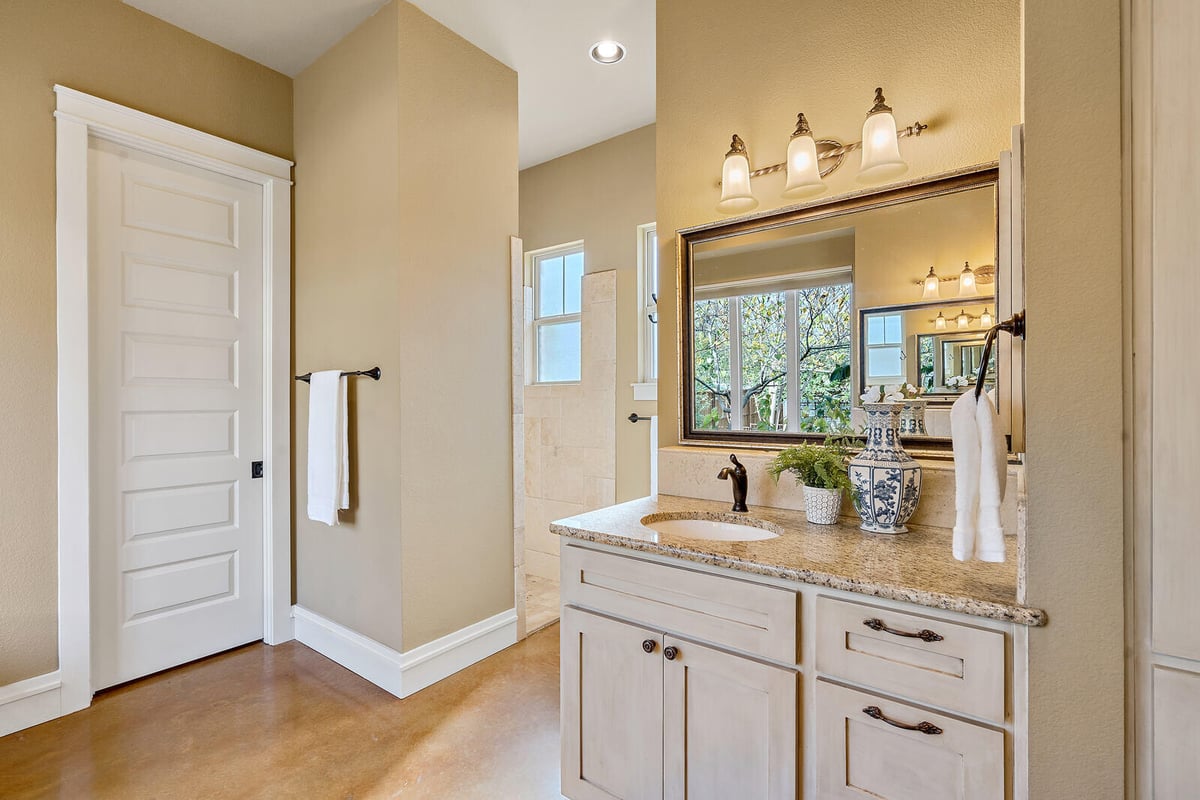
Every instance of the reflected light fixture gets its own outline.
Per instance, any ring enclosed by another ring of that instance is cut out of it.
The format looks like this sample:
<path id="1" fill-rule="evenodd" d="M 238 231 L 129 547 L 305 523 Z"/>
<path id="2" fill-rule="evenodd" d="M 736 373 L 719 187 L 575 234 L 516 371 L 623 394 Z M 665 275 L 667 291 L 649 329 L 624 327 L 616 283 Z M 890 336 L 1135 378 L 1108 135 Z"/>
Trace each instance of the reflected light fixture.
<path id="1" fill-rule="evenodd" d="M 990 329 L 994 323 L 994 318 L 986 306 L 979 318 L 980 326 L 981 328 Z"/>
<path id="2" fill-rule="evenodd" d="M 947 326 L 947 321 L 943 314 L 940 311 L 938 315 L 934 321 L 935 329 L 938 330 L 945 330 Z"/>
<path id="3" fill-rule="evenodd" d="M 957 325 L 959 329 L 965 328 L 968 326 L 971 320 L 971 316 L 966 313 L 964 308 L 956 319 Z"/>
<path id="4" fill-rule="evenodd" d="M 738 213 L 751 210 L 758 206 L 758 202 L 752 193 L 750 183 L 751 173 L 749 157 L 745 144 L 738 135 L 734 134 L 722 168 L 722 195 L 717 207 L 718 211 L 725 213 Z"/>
<path id="5" fill-rule="evenodd" d="M 797 124 L 789 142 L 787 153 L 787 182 L 782 196 L 789 199 L 802 199 L 815 196 L 826 191 L 828 187 L 821 178 L 816 148 L 811 129 L 803 113 L 798 113 Z"/>
<path id="6" fill-rule="evenodd" d="M 929 272 L 923 281 L 923 291 L 922 300 L 928 300 L 940 298 L 940 279 L 936 274 L 932 264 L 929 269 Z"/>
<path id="7" fill-rule="evenodd" d="M 880 183 L 902 175 L 908 170 L 908 164 L 900 157 L 896 125 L 891 106 L 887 106 L 881 86 L 876 91 L 873 107 L 869 111 L 863 127 L 862 138 L 862 160 L 857 179 L 864 183 Z"/>
<path id="8" fill-rule="evenodd" d="M 831 138 L 815 139 L 803 113 L 797 115 L 797 124 L 788 144 L 786 161 L 752 170 L 743 140 L 734 134 L 734 145 L 726 155 L 721 184 L 722 196 L 717 208 L 722 213 L 732 214 L 750 210 L 758 205 L 750 190 L 750 179 L 786 170 L 787 180 L 782 195 L 788 199 L 803 199 L 816 196 L 828 189 L 822 179 L 840 167 L 849 153 L 861 149 L 863 153 L 858 180 L 864 183 L 880 183 L 907 172 L 908 166 L 900 156 L 898 146 L 899 138 L 920 136 L 929 126 L 918 121 L 903 129 L 896 129 L 891 107 L 886 104 L 881 88 L 877 88 L 874 103 L 863 126 L 863 141 L 846 144 Z M 729 188 L 730 158 L 736 156 L 738 160 L 733 176 L 738 182 L 737 187 Z M 605 43 L 593 45 L 592 58 L 600 61 L 595 50 Z"/>
<path id="9" fill-rule="evenodd" d="M 969 262 L 964 262 L 964 267 L 959 276 L 959 288 L 958 297 L 964 297 L 974 296 L 978 294 L 976 276 L 969 266 Z"/>
<path id="10" fill-rule="evenodd" d="M 590 58 L 597 63 L 602 64 L 614 64 L 620 62 L 625 57 L 626 53 L 625 47 L 619 42 L 612 40 L 604 40 L 594 43 L 589 51 Z"/>

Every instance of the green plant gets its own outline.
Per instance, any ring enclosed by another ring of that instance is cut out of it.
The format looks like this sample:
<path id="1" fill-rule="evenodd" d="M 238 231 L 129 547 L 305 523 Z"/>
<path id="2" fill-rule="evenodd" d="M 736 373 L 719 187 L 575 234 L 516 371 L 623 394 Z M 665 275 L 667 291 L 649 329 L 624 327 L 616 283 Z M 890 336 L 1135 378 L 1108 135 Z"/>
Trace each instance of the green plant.
<path id="1" fill-rule="evenodd" d="M 768 471 L 776 481 L 783 472 L 792 472 L 796 477 L 797 482 L 809 487 L 836 490 L 850 490 L 852 486 L 847 473 L 847 463 L 852 453 L 853 438 L 843 436 L 828 436 L 823 445 L 806 444 L 784 449 L 771 462 Z"/>

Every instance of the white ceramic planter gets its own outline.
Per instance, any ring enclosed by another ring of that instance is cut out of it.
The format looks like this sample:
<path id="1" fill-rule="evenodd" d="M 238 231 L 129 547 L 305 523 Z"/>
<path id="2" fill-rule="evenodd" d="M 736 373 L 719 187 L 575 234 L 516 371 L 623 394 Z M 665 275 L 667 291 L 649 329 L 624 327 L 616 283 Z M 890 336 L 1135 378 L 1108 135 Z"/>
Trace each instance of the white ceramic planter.
<path id="1" fill-rule="evenodd" d="M 807 520 L 814 524 L 829 525 L 837 523 L 840 514 L 843 491 L 805 486 L 804 489 L 805 509 Z"/>

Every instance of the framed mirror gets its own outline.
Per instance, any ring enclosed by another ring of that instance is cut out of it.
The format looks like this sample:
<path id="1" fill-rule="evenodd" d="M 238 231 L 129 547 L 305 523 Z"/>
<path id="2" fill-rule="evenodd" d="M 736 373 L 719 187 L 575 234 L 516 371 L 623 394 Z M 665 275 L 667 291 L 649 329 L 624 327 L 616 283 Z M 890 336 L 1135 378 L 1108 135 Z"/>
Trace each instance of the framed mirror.
<path id="1" fill-rule="evenodd" d="M 1008 310 L 1006 265 L 1001 263 L 998 226 L 999 176 L 997 167 L 990 165 L 875 193 L 864 193 L 815 205 L 686 229 L 678 233 L 680 310 L 681 440 L 685 443 L 731 443 L 768 446 L 822 439 L 829 433 L 862 429 L 861 395 L 870 387 L 905 383 L 920 388 L 927 410 L 927 434 L 905 436 L 906 448 L 935 453 L 949 451 L 949 407 L 975 381 L 987 329 Z M 987 370 L 987 386 L 1002 393 L 1011 391 L 1007 349 L 997 347 Z"/>

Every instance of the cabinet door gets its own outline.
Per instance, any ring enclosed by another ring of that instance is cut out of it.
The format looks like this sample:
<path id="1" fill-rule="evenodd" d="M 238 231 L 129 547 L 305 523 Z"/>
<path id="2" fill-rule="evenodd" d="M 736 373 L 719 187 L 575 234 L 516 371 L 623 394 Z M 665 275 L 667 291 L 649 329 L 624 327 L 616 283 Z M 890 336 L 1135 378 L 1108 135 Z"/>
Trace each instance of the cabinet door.
<path id="1" fill-rule="evenodd" d="M 662 797 L 663 665 L 662 634 L 565 606 L 561 620 L 561 635 L 562 793 L 572 800 L 656 800 Z"/>
<path id="2" fill-rule="evenodd" d="M 664 660 L 664 795 L 667 800 L 729 800 L 733 798 L 754 798 L 764 800 L 795 800 L 797 793 L 798 676 L 795 671 L 773 666 L 668 636 L 664 638 L 664 653 L 675 657 Z"/>
<path id="3" fill-rule="evenodd" d="M 1005 797 L 1004 736 L 1002 732 L 819 680 L 816 693 L 815 757 L 817 764 L 818 797 L 824 800 L 843 798 L 882 800 L 1001 800 Z"/>

